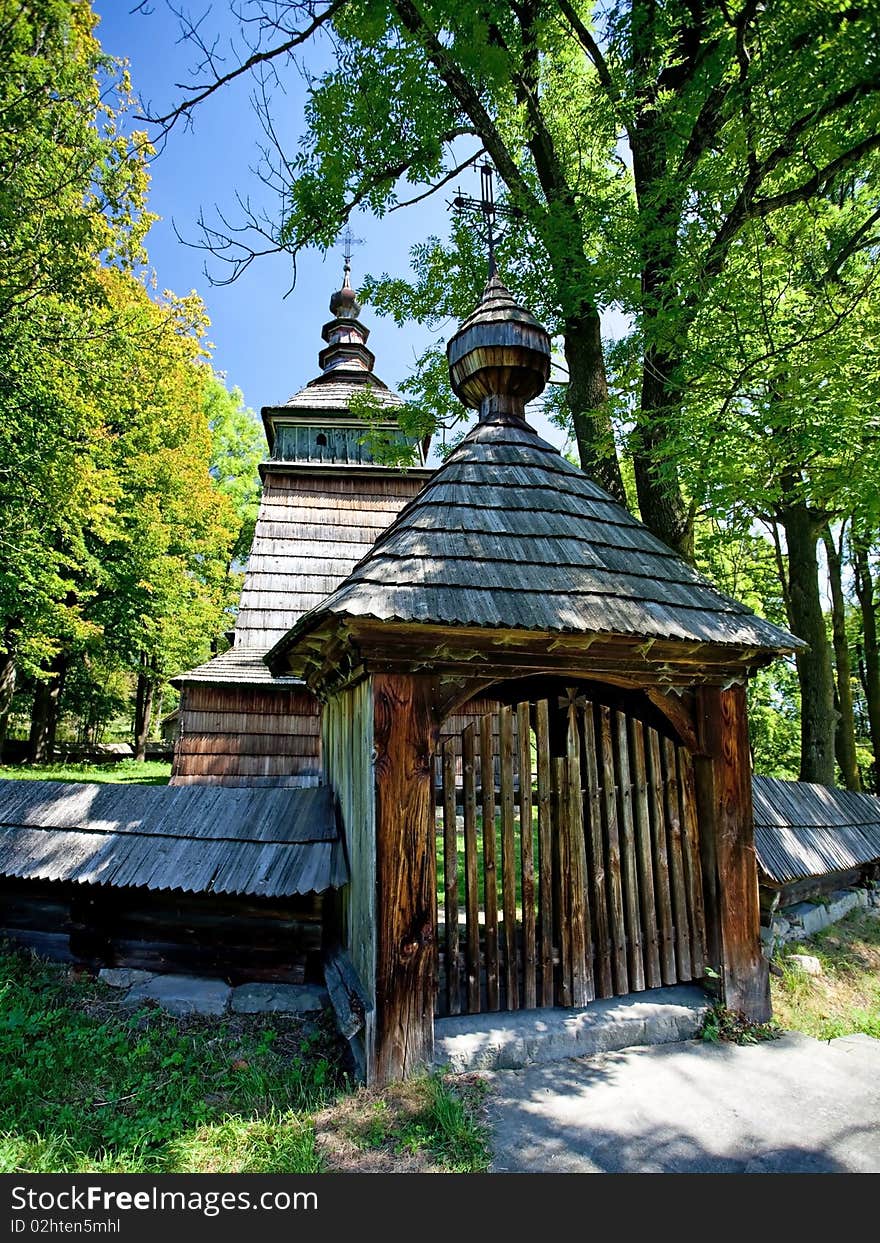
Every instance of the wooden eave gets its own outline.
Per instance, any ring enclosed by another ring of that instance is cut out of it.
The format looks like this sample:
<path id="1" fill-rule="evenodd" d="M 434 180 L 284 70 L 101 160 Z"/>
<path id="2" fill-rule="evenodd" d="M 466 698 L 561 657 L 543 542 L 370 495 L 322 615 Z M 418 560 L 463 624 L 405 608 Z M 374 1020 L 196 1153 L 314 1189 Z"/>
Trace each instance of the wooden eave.
<path id="1" fill-rule="evenodd" d="M 333 478 L 350 477 L 354 475 L 365 477 L 388 477 L 396 474 L 426 481 L 434 475 L 436 468 L 421 466 L 390 466 L 378 464 L 310 463 L 295 462 L 278 459 L 269 459 L 260 463 L 258 467 L 262 483 L 268 474 L 283 474 L 288 476 Z"/>
<path id="2" fill-rule="evenodd" d="M 729 685 L 743 682 L 751 670 L 770 663 L 778 653 L 766 650 L 673 640 L 655 640 L 611 634 L 571 634 L 388 622 L 316 613 L 307 629 L 281 641 L 265 658 L 275 676 L 289 676 L 295 670 L 318 695 L 325 696 L 346 683 L 370 673 L 388 672 L 433 673 L 445 678 L 467 678 L 486 683 L 541 674 L 595 679 L 634 690 L 679 691 L 701 684 Z"/>

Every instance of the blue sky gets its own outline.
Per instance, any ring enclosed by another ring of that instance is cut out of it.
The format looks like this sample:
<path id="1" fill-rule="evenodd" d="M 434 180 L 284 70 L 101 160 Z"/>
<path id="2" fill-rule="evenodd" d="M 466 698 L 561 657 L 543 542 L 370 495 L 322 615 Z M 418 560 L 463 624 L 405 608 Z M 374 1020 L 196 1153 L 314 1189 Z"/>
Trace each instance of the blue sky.
<path id="1" fill-rule="evenodd" d="M 321 325 L 329 318 L 328 297 L 342 282 L 341 252 L 307 252 L 298 258 L 296 284 L 291 293 L 292 268 L 287 256 L 262 256 L 233 285 L 212 286 L 204 271 L 205 263 L 217 277 L 225 274 L 216 260 L 179 240 L 199 241 L 198 214 L 216 219 L 217 211 L 236 219 L 236 193 L 272 209 L 273 201 L 254 172 L 261 132 L 250 102 L 252 83 L 243 80 L 226 87 L 196 109 L 191 127 L 176 126 L 153 163 L 149 208 L 160 216 L 146 242 L 159 287 L 181 294 L 195 289 L 206 303 L 211 322 L 214 367 L 243 390 L 247 404 L 255 408 L 285 400 L 316 374 Z M 131 11 L 135 0 L 92 0 L 101 21 L 97 33 L 105 51 L 130 62 L 133 87 L 149 112 L 163 112 L 180 97 L 174 83 L 193 81 L 196 50 L 181 40 L 179 25 L 162 0 L 156 0 L 144 11 Z M 365 241 L 353 251 L 353 284 L 366 272 L 408 274 L 410 246 L 430 234 L 446 234 L 448 188 L 421 204 L 380 219 L 361 213 L 352 222 L 354 233 Z M 376 373 L 396 388 L 433 334 L 414 324 L 400 329 L 367 308 L 362 317 L 371 331 L 370 345 L 377 355 Z M 285 140 L 294 143 L 303 128 L 304 84 L 294 72 L 284 71 L 285 93 L 276 95 L 276 118 Z M 220 51 L 234 64 L 228 41 L 238 29 L 225 0 L 212 4 L 203 28 L 221 33 Z M 558 443 L 561 437 L 542 420 L 540 430 Z M 440 327 L 439 336 L 448 336 L 456 327 L 451 322 Z M 479 193 L 476 173 L 469 191 Z"/>

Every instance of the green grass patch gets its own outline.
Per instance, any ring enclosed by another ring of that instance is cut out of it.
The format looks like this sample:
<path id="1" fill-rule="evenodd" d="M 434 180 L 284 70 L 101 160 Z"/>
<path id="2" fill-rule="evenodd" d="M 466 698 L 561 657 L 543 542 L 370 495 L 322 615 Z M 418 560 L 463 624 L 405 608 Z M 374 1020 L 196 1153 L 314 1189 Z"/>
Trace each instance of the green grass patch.
<path id="1" fill-rule="evenodd" d="M 858 1032 L 880 1038 L 880 919 L 870 911 L 861 909 L 802 943 L 785 945 L 776 962 L 782 974 L 771 976 L 771 992 L 775 1019 L 786 1029 L 800 1031 L 823 1041 Z M 818 957 L 822 967 L 822 975 L 809 976 L 786 962 L 787 954 L 802 953 Z"/>
<path id="2" fill-rule="evenodd" d="M 95 981 L 72 981 L 67 970 L 28 955 L 0 952 L 0 1172 L 150 1172 L 227 1171 L 312 1173 L 321 1168 L 310 1113 L 336 1094 L 341 1082 L 336 1041 L 327 1027 L 280 1016 L 231 1016 L 227 1019 L 174 1018 L 154 1007 L 132 1013 L 121 1006 L 118 993 Z"/>
<path id="3" fill-rule="evenodd" d="M 328 1109 L 318 1120 L 319 1142 L 330 1168 L 339 1171 L 368 1170 L 372 1172 L 451 1172 L 474 1173 L 485 1171 L 489 1166 L 488 1131 L 482 1116 L 487 1082 L 478 1076 L 447 1077 L 435 1072 L 378 1091 L 362 1089 Z"/>
<path id="4" fill-rule="evenodd" d="M 171 764 L 166 762 L 150 761 L 121 760 L 102 764 L 71 763 L 63 764 L 0 766 L 0 778 L 32 780 L 53 780 L 65 782 L 84 782 L 163 785 L 168 783 L 171 773 Z"/>

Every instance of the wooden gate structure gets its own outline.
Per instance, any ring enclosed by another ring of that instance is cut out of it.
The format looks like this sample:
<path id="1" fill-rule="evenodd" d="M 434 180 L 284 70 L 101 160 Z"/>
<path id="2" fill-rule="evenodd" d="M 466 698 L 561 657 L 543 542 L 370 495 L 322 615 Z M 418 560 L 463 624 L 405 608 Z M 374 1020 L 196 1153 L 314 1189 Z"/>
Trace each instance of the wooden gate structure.
<path id="1" fill-rule="evenodd" d="M 323 777 L 337 792 L 351 878 L 337 920 L 340 978 L 359 979 L 361 1002 L 345 1011 L 368 1081 L 381 1083 L 416 1073 L 433 1059 L 434 1013 L 571 1003 L 703 976 L 711 966 L 723 1001 L 756 1020 L 769 1017 L 768 965 L 761 955 L 745 687 L 750 671 L 799 646 L 799 641 L 724 595 L 531 428 L 524 405 L 541 391 L 549 373 L 550 337 L 525 309 L 516 305 L 493 271 L 479 306 L 448 344 L 452 386 L 464 403 L 480 411 L 477 424 L 333 593 L 296 624 L 265 658 L 273 674 L 302 676 L 323 701 Z M 498 710 L 449 733 L 450 722 L 482 695 L 502 705 Z M 437 762 L 440 766 L 442 894 L 437 897 Z"/>
<path id="2" fill-rule="evenodd" d="M 467 724 L 461 733 L 461 765 L 457 765 L 455 739 L 443 739 L 438 756 L 438 985 L 436 1014 L 445 1015 L 549 1006 L 583 1006 L 592 1000 L 704 978 L 706 939 L 694 771 L 690 752 L 666 733 L 569 687 L 564 697 L 525 699 Z"/>

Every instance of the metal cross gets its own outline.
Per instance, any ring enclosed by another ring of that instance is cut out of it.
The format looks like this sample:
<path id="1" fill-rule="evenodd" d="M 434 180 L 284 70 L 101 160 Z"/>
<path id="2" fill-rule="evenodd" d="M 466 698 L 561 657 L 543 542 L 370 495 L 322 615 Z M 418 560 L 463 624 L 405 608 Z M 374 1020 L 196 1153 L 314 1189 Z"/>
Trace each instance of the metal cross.
<path id="1" fill-rule="evenodd" d="M 498 273 L 495 252 L 496 234 L 496 226 L 498 218 L 510 220 L 521 217 L 521 213 L 518 209 L 496 203 L 494 195 L 494 171 L 487 157 L 480 167 L 481 185 L 481 198 L 477 199 L 462 194 L 460 190 L 450 205 L 458 213 L 467 212 L 482 215 L 489 256 L 489 278 Z"/>
<path id="2" fill-rule="evenodd" d="M 351 254 L 353 246 L 364 244 L 364 239 L 354 236 L 349 225 L 347 223 L 345 231 L 338 240 L 337 244 L 343 246 L 344 268 L 344 272 L 349 275 L 351 268 Z"/>

